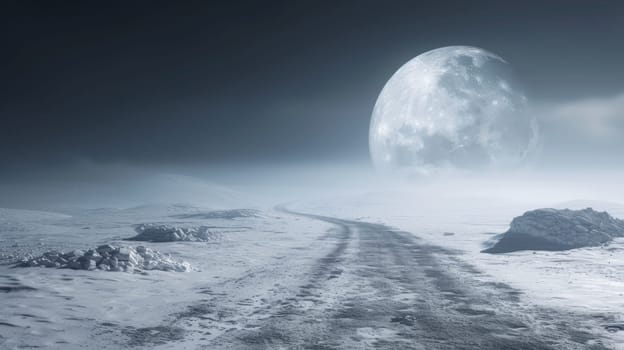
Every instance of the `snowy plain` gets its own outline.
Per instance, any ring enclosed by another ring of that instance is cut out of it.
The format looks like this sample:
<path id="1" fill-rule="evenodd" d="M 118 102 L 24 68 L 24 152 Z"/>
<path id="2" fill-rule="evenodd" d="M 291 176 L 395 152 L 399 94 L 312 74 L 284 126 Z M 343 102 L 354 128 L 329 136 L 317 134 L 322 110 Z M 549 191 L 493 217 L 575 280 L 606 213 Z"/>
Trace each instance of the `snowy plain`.
<path id="1" fill-rule="evenodd" d="M 624 275 L 624 239 L 618 238 L 608 245 L 560 251 L 521 251 L 503 254 L 486 254 L 481 251 L 487 248 L 507 230 L 513 218 L 535 208 L 580 209 L 591 207 L 600 211 L 606 211 L 617 218 L 624 219 L 624 203 L 596 200 L 577 200 L 558 202 L 525 198 L 521 200 L 503 200 L 499 198 L 468 197 L 463 195 L 440 197 L 434 197 L 417 192 L 401 191 L 339 197 L 329 200 L 294 204 L 298 210 L 325 214 L 356 220 L 381 223 L 412 233 L 434 245 L 459 251 L 461 260 L 484 272 L 476 277 L 482 280 L 507 284 L 521 292 L 523 301 L 534 305 L 577 312 L 595 320 L 595 331 L 607 340 L 611 347 L 619 349 L 624 347 Z"/>
<path id="2" fill-rule="evenodd" d="M 305 296 L 293 301 L 293 295 L 301 296 L 301 282 L 309 279 L 309 271 L 340 245 L 340 234 L 335 224 L 310 217 L 291 215 L 267 205 L 237 212 L 188 205 L 160 204 L 118 209 L 62 209 L 54 212 L 0 208 L 0 349 L 14 349 L 34 347 L 61 349 L 111 349 L 128 348 L 171 349 L 229 348 L 232 335 L 260 329 L 265 321 L 293 305 L 314 317 L 318 304 Z M 472 276 L 486 283 L 504 283 L 517 290 L 523 303 L 537 307 L 557 309 L 587 317 L 587 326 L 610 348 L 618 349 L 624 342 L 623 332 L 617 328 L 622 322 L 624 282 L 624 240 L 618 240 L 607 246 L 556 252 L 525 251 L 506 254 L 481 254 L 488 242 L 507 229 L 512 218 L 528 210 L 540 207 L 583 208 L 588 206 L 607 211 L 616 217 L 624 218 L 624 206 L 616 203 L 596 201 L 555 202 L 529 199 L 510 201 L 490 198 L 459 196 L 433 196 L 415 191 L 387 191 L 288 202 L 285 207 L 299 212 L 390 226 L 444 249 L 458 252 L 456 258 L 482 272 Z M 20 259 L 53 250 L 64 251 L 93 248 L 108 243 L 124 246 L 146 246 L 190 263 L 194 269 L 189 272 L 150 271 L 135 273 L 44 268 L 14 268 L 12 264 Z M 125 240 L 135 236 L 140 225 L 186 228 L 207 227 L 210 233 L 208 241 L 138 242 Z M 327 283 L 332 287 L 321 295 L 324 304 L 335 305 L 353 285 L 363 281 L 333 278 L 354 268 L 340 265 L 332 270 Z M 379 345 L 379 341 L 396 338 L 397 332 L 389 328 L 358 327 L 357 342 L 365 348 Z M 347 246 L 346 255 L 355 253 Z"/>
<path id="3" fill-rule="evenodd" d="M 126 209 L 73 210 L 70 214 L 4 209 L 0 210 L 0 253 L 4 263 L 0 267 L 0 291 L 4 292 L 0 304 L 0 348 L 5 349 L 36 347 L 66 349 L 114 349 L 138 346 L 183 348 L 187 342 L 194 349 L 197 341 L 206 342 L 222 333 L 237 327 L 239 318 L 257 317 L 261 315 L 246 315 L 246 309 L 252 310 L 259 290 L 273 289 L 276 297 L 289 291 L 289 280 L 305 271 L 299 268 L 318 258 L 324 243 L 315 239 L 325 233 L 329 225 L 320 222 L 287 216 L 267 210 L 257 217 L 195 219 L 181 219 L 180 215 L 204 213 L 205 209 L 176 205 L 172 206 L 148 206 Z M 90 248 L 107 243 L 135 246 L 141 244 L 192 263 L 195 271 L 182 273 L 176 272 L 150 271 L 144 274 L 47 268 L 14 268 L 10 263 L 25 255 L 36 255 L 49 250 L 67 251 Z M 176 242 L 170 243 L 129 242 L 122 239 L 136 235 L 134 225 L 152 223 L 188 226 L 207 225 L 216 238 L 207 242 Z M 195 320 L 192 314 L 194 307 L 204 308 L 213 303 L 220 311 L 218 320 L 203 319 L 201 329 L 193 330 Z M 260 285 L 257 281 L 270 281 L 272 285 Z M 256 276 L 267 274 L 276 278 L 261 278 Z"/>

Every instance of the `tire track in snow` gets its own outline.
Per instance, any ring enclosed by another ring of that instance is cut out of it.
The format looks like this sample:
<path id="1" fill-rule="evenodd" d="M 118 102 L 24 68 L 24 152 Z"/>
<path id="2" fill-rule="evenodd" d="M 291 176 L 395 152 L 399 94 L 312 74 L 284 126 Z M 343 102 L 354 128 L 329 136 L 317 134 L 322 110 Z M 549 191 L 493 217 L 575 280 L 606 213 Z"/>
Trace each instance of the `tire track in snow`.
<path id="1" fill-rule="evenodd" d="M 265 349 L 330 349 L 347 348 L 418 349 L 604 349 L 589 332 L 580 329 L 576 316 L 534 309 L 521 304 L 517 291 L 505 285 L 480 282 L 473 276 L 478 271 L 454 257 L 455 253 L 442 248 L 425 244 L 411 234 L 394 230 L 382 225 L 293 212 L 283 208 L 278 208 L 286 213 L 324 221 L 336 225 L 342 233 L 336 246 L 314 266 L 308 280 L 297 295 L 284 301 L 258 329 L 232 332 L 206 348 Z M 342 272 L 338 276 L 331 273 L 340 267 Z"/>

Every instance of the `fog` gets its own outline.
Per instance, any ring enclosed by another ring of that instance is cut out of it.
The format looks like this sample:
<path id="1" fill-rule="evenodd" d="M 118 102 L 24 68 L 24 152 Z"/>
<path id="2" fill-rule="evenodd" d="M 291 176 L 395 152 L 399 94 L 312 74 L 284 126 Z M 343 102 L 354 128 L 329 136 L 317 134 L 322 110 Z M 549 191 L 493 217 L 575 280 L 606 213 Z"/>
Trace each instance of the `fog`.
<path id="1" fill-rule="evenodd" d="M 554 202 L 583 198 L 619 201 L 624 195 L 624 188 L 620 184 L 624 168 L 624 92 L 607 96 L 579 98 L 561 102 L 533 101 L 532 110 L 539 123 L 539 151 L 519 169 L 500 171 L 454 169 L 429 175 L 376 171 L 370 161 L 365 148 L 355 156 L 341 156 L 316 159 L 302 154 L 299 159 L 273 160 L 260 158 L 256 161 L 166 162 L 159 164 L 123 161 L 98 161 L 87 158 L 59 158 L 45 162 L 22 161 L 9 164 L 0 175 L 0 206 L 18 208 L 105 207 L 125 207 L 144 204 L 181 203 L 214 207 L 273 205 L 280 202 L 379 191 L 410 191 L 419 195 L 418 200 L 456 196 L 490 198 L 506 198 L 510 200 L 542 200 Z M 362 127 L 357 138 L 366 138 Z"/>
<path id="2" fill-rule="evenodd" d="M 211 208 L 263 207 L 272 206 L 285 202 L 338 197 L 360 194 L 385 193 L 403 193 L 406 200 L 412 198 L 415 202 L 452 200 L 456 198 L 472 198 L 505 200 L 532 203 L 555 203 L 579 199 L 618 201 L 624 198 L 624 187 L 620 185 L 624 171 L 618 170 L 607 171 L 589 167 L 583 169 L 583 163 L 565 168 L 541 169 L 536 165 L 513 171 L 456 171 L 427 176 L 378 172 L 368 163 L 345 163 L 279 164 L 262 166 L 226 165 L 219 167 L 138 167 L 120 164 L 101 164 L 83 162 L 59 166 L 54 169 L 38 169 L 27 177 L 3 177 L 0 187 L 0 207 L 35 209 L 60 209 L 73 207 L 90 208 L 108 207 L 123 208 L 141 205 L 160 204 L 185 204 Z"/>

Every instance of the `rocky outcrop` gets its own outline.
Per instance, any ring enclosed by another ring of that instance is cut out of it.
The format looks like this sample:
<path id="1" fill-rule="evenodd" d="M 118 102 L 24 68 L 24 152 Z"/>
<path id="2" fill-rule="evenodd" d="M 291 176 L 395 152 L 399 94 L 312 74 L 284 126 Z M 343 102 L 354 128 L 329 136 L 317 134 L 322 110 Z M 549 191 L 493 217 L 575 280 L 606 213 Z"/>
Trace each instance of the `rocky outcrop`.
<path id="1" fill-rule="evenodd" d="M 139 272 L 145 270 L 155 270 L 185 272 L 192 269 L 190 264 L 146 247 L 141 246 L 133 247 L 120 247 L 106 244 L 86 251 L 80 250 L 76 250 L 66 253 L 62 253 L 54 251 L 47 252 L 40 256 L 22 260 L 15 267 L 45 267 L 66 268 L 78 270 L 95 270 L 133 272 Z"/>
<path id="2" fill-rule="evenodd" d="M 554 251 L 595 246 L 606 244 L 616 237 L 624 237 L 624 221 L 614 218 L 606 212 L 600 212 L 588 208 L 583 210 L 555 209 L 540 209 L 527 212 L 521 216 L 514 218 L 508 231 L 504 233 L 501 239 L 490 248 L 482 251 L 488 253 L 504 253 L 522 250 L 549 250 Z"/>
<path id="3" fill-rule="evenodd" d="M 199 242 L 212 241 L 218 239 L 221 235 L 209 231 L 208 227 L 203 226 L 199 227 L 179 227 L 167 225 L 144 224 L 136 227 L 135 230 L 138 234 L 136 236 L 126 239 L 130 241 L 164 242 L 186 241 Z"/>

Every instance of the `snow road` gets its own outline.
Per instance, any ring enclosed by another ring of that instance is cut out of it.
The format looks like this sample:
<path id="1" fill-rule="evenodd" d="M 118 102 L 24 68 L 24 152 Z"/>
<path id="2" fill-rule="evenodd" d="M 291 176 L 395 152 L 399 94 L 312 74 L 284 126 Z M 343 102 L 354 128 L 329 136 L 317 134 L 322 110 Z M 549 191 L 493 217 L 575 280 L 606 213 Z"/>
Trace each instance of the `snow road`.
<path id="1" fill-rule="evenodd" d="M 283 207 L 251 217 L 218 219 L 197 217 L 197 209 L 177 206 L 170 208 L 143 208 L 115 211 L 102 210 L 69 216 L 34 216 L 16 211 L 3 233 L 0 258 L 25 251 L 82 249 L 108 243 L 124 244 L 138 223 L 154 223 L 187 227 L 211 225 L 224 238 L 207 242 L 140 242 L 147 246 L 188 261 L 199 269 L 186 273 L 151 271 L 147 274 L 36 268 L 14 268 L 0 263 L 0 349 L 35 347 L 57 349 L 377 349 L 601 349 L 607 347 L 604 326 L 610 320 L 602 313 L 584 313 L 578 310 L 533 303 L 531 298 L 466 263 L 465 253 L 426 242 L 424 230 L 413 228 L 421 237 L 382 224 L 336 218 L 333 212 L 320 216 L 291 211 Z"/>
<path id="2" fill-rule="evenodd" d="M 357 349 L 379 348 L 391 349 L 603 349 L 601 343 L 588 331 L 590 327 L 581 315 L 523 305 L 518 296 L 519 292 L 503 284 L 478 282 L 474 276 L 481 273 L 457 258 L 455 252 L 425 244 L 412 234 L 394 230 L 383 225 L 293 212 L 279 207 L 282 212 L 325 222 L 336 226 L 323 239 L 334 241 L 327 254 L 314 262 L 290 296 L 279 298 L 262 298 L 244 313 L 251 316 L 236 328 L 205 340 L 205 349 L 328 349 L 342 348 Z M 176 324 L 187 324 L 193 320 L 220 318 L 224 313 L 219 307 L 218 295 L 208 302 L 193 306 L 190 312 L 180 317 Z M 276 274 L 267 274 L 265 278 L 281 279 Z M 290 269 L 301 269 L 299 265 Z"/>

